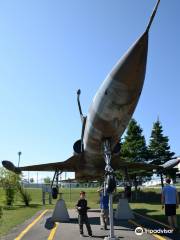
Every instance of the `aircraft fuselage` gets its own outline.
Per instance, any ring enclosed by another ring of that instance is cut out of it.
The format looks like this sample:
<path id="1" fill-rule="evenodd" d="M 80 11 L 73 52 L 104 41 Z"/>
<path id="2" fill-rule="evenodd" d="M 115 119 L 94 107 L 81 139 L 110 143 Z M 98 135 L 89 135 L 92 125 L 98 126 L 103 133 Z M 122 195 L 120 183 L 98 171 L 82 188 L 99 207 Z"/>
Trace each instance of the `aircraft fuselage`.
<path id="1" fill-rule="evenodd" d="M 101 149 L 102 140 L 105 138 L 111 138 L 113 147 L 116 144 L 123 133 L 128 123 L 131 118 L 137 104 L 139 97 L 141 93 L 144 81 L 146 66 L 147 57 L 148 41 L 148 33 L 144 33 L 135 43 L 119 61 L 108 75 L 100 87 L 95 96 L 92 103 L 88 113 L 85 130 L 84 139 L 84 148 L 85 152 L 89 152 L 91 154 L 98 154 L 102 152 Z"/>
<path id="2" fill-rule="evenodd" d="M 148 44 L 148 34 L 146 31 L 132 46 L 126 53 L 117 63 L 113 68 L 104 81 L 97 92 L 90 107 L 87 117 L 86 124 L 83 141 L 84 147 L 84 157 L 86 158 L 89 168 L 92 162 L 92 171 L 93 169 L 94 163 L 98 158 L 103 160 L 103 149 L 102 147 L 103 139 L 107 138 L 111 139 L 112 150 L 118 142 L 124 131 L 135 109 L 142 90 L 145 75 L 147 58 Z"/>

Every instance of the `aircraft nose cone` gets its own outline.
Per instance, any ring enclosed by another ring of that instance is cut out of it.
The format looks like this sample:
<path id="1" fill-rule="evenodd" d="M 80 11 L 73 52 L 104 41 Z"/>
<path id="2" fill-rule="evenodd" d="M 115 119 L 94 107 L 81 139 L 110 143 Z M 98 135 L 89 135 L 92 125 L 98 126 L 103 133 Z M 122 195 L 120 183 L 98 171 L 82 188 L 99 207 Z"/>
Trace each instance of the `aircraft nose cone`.
<path id="1" fill-rule="evenodd" d="M 144 80 L 145 75 L 147 58 L 148 46 L 148 34 L 146 31 L 130 48 L 125 54 L 119 61 L 112 70 L 110 74 L 111 77 L 114 81 L 121 82 L 121 84 L 125 84 L 128 88 L 128 89 L 133 91 L 134 92 L 138 91 L 138 89 L 143 88 L 142 87 Z"/>
<path id="2" fill-rule="evenodd" d="M 91 108 L 91 116 L 88 120 L 91 122 L 90 129 L 92 125 L 94 129 L 97 129 L 96 134 L 100 132 L 103 133 L 103 136 L 116 136 L 122 133 L 127 125 L 135 109 L 142 90 L 143 85 L 145 76 L 146 68 L 148 45 L 148 32 L 145 32 L 128 50 L 122 58 L 118 61 L 102 84 L 93 101 Z"/>

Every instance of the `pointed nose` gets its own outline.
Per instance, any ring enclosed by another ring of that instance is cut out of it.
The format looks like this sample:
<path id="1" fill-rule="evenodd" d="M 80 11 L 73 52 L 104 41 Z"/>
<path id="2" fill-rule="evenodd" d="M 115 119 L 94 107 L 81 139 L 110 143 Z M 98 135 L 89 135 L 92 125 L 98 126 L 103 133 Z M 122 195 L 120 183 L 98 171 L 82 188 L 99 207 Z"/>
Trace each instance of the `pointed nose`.
<path id="1" fill-rule="evenodd" d="M 127 100 L 129 101 L 138 97 L 141 92 L 143 85 L 145 76 L 146 68 L 147 57 L 148 47 L 148 34 L 146 31 L 129 49 L 125 54 L 114 67 L 110 73 L 110 77 L 113 84 L 116 90 L 115 92 L 117 92 L 117 87 L 118 89 L 119 95 L 118 99 L 120 100 L 120 94 L 125 95 L 129 98 Z"/>
<path id="2" fill-rule="evenodd" d="M 146 69 L 147 56 L 148 48 L 148 34 L 146 31 L 128 50 L 124 55 L 117 63 L 113 68 L 104 81 L 100 88 L 95 97 L 93 106 L 94 110 L 101 118 L 105 120 L 109 120 L 113 118 L 120 118 L 125 114 L 129 119 L 134 111 L 143 87 Z"/>
<path id="3" fill-rule="evenodd" d="M 118 61 L 102 84 L 95 97 L 92 104 L 88 120 L 91 124 L 89 126 L 89 130 L 87 129 L 87 133 L 92 127 L 94 130 L 92 131 L 96 132 L 96 137 L 98 134 L 100 139 L 102 136 L 111 136 L 117 138 L 123 133 L 136 107 L 139 97 L 141 93 L 144 81 L 146 69 L 147 56 L 148 48 L 148 34 L 146 31 L 128 50 L 122 58 Z"/>

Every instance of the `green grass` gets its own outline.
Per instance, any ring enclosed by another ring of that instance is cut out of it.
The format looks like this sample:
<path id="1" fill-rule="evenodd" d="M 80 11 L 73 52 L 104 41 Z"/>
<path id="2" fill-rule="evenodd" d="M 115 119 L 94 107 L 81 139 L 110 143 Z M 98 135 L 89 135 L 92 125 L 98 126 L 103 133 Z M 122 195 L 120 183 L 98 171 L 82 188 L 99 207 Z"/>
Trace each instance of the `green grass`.
<path id="1" fill-rule="evenodd" d="M 165 223 L 168 224 L 167 218 L 164 213 L 164 209 L 163 211 L 160 204 L 156 204 L 140 203 L 131 203 L 130 205 L 133 210 L 143 215 L 147 215 L 147 216 L 157 220 Z M 180 227 L 180 209 L 177 209 L 177 218 L 178 224 Z"/>
<path id="2" fill-rule="evenodd" d="M 4 207 L 3 208 L 3 215 L 1 220 L 0 221 L 0 236 L 5 235 L 11 229 L 17 225 L 24 222 L 24 221 L 32 216 L 38 211 L 42 209 L 43 207 L 39 199 L 40 199 L 40 196 L 41 192 L 37 189 L 32 189 L 28 190 L 31 194 L 33 200 L 30 205 L 30 207 L 25 207 L 20 198 L 18 194 L 16 195 L 15 200 L 15 201 L 12 207 L 9 207 L 5 206 L 5 196 L 4 192 L 2 188 L 0 188 L 0 206 Z"/>
<path id="3" fill-rule="evenodd" d="M 1 221 L 0 219 L 0 236 L 4 235 L 9 232 L 9 230 L 16 226 L 17 225 L 24 222 L 27 219 L 33 216 L 39 210 L 48 208 L 49 209 L 54 208 L 54 206 L 56 202 L 56 200 L 52 200 L 52 205 L 48 205 L 43 206 L 42 203 L 42 190 L 40 189 L 27 189 L 30 194 L 31 194 L 32 200 L 29 207 L 25 207 L 21 200 L 19 195 L 17 194 L 15 198 L 15 201 L 12 207 L 9 207 L 5 206 L 5 196 L 4 192 L 2 188 L 0 188 L 0 204 L 3 208 L 3 216 Z M 72 189 L 72 193 L 70 198 L 70 193 L 69 189 L 62 189 L 59 191 L 63 193 L 63 198 L 65 201 L 68 208 L 74 208 L 76 203 L 77 202 L 79 198 L 79 194 L 80 190 L 82 190 L 86 191 L 87 195 L 88 203 L 91 208 L 97 208 L 99 207 L 98 200 L 98 194 L 96 190 L 96 189 L 87 188 L 85 189 Z M 46 200 L 47 202 L 48 203 L 48 200 Z"/>
<path id="4" fill-rule="evenodd" d="M 18 194 L 16 196 L 14 206 L 8 209 L 5 205 L 5 200 L 4 191 L 0 187 L 0 204 L 3 208 L 3 217 L 0 221 L 0 236 L 7 234 L 9 231 L 11 229 L 17 225 L 24 222 L 27 219 L 34 215 L 36 212 L 45 208 L 54 208 L 54 204 L 57 202 L 54 199 L 52 205 L 48 205 L 42 206 L 42 193 L 41 189 L 28 189 L 28 192 L 31 194 L 32 200 L 29 207 L 25 207 L 22 202 Z M 137 201 L 133 200 L 130 204 L 132 209 L 142 214 L 145 214 L 153 218 L 167 223 L 167 219 L 164 215 L 164 211 L 161 209 L 160 200 L 160 195 L 161 189 L 154 188 L 144 189 L 140 191 L 139 196 Z M 96 188 L 72 189 L 70 197 L 70 190 L 64 188 L 59 191 L 63 193 L 63 198 L 65 201 L 68 208 L 74 208 L 76 203 L 79 198 L 79 192 L 83 189 L 86 193 L 86 199 L 87 197 L 89 207 L 94 208 L 99 208 L 99 195 Z M 179 226 L 180 224 L 180 208 L 177 210 Z M 118 191 L 119 192 L 123 191 L 121 187 Z M 115 209 L 117 204 L 114 204 Z"/>
<path id="5" fill-rule="evenodd" d="M 30 207 L 28 207 L 24 208 L 23 206 L 19 206 L 17 205 L 11 208 L 7 208 L 3 209 L 3 216 L 2 220 L 0 224 L 0 236 L 4 235 L 5 234 L 11 229 L 17 225 L 24 222 L 27 219 L 34 215 L 38 210 L 42 209 L 42 206 L 37 205 L 33 205 Z"/>
<path id="6" fill-rule="evenodd" d="M 141 190 L 139 196 L 139 197 L 137 201 L 132 201 L 132 203 L 130 203 L 131 208 L 135 211 L 143 215 L 146 215 L 152 218 L 165 223 L 168 224 L 167 217 L 165 216 L 164 209 L 162 211 L 161 198 L 161 188 L 143 188 L 142 192 Z M 180 208 L 178 209 L 177 210 L 177 218 L 178 224 L 180 227 Z"/>

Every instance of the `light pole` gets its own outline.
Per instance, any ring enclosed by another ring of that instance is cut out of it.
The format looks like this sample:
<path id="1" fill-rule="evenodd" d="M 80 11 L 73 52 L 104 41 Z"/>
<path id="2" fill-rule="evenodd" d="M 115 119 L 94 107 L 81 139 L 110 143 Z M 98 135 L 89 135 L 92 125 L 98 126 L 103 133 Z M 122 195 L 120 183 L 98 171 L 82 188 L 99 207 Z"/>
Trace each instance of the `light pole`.
<path id="1" fill-rule="evenodd" d="M 22 154 L 22 152 L 20 150 L 18 153 L 19 158 L 18 161 L 18 166 L 19 168 L 20 161 L 20 157 Z"/>

